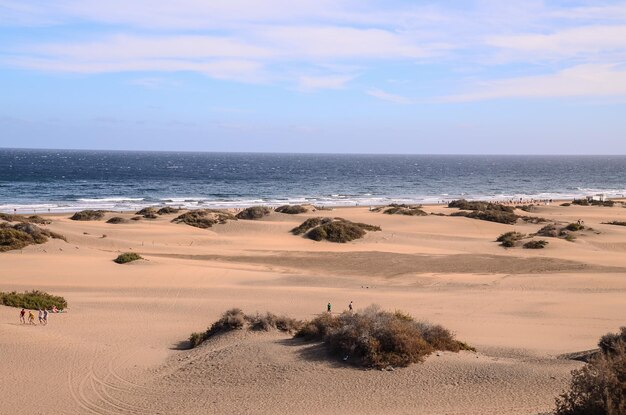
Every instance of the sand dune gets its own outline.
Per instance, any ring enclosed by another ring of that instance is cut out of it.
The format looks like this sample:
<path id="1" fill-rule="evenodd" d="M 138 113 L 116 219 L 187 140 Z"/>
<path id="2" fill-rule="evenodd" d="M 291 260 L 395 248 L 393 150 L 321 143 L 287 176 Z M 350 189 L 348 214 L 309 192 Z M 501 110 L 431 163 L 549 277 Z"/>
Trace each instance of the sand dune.
<path id="1" fill-rule="evenodd" d="M 367 208 L 345 208 L 299 215 L 273 214 L 259 221 L 235 221 L 206 230 L 170 223 L 173 215 L 123 224 L 69 221 L 66 216 L 53 216 L 49 229 L 67 235 L 68 243 L 56 240 L 0 255 L 0 290 L 42 289 L 67 298 L 70 309 L 66 314 L 52 315 L 48 327 L 21 327 L 15 309 L 0 306 L 1 414 L 51 414 L 359 413 L 534 414 L 549 411 L 579 362 L 555 359 L 557 355 L 593 348 L 599 336 L 624 324 L 626 283 L 626 228 L 600 224 L 609 220 L 626 220 L 626 208 L 541 206 L 534 214 L 564 223 L 581 219 L 596 231 L 583 232 L 575 242 L 553 239 L 545 250 L 502 249 L 493 240 L 505 231 L 536 232 L 542 225 L 522 223 L 512 226 L 459 217 L 402 217 L 369 212 Z M 358 308 L 374 303 L 388 309 L 401 309 L 454 330 L 459 338 L 475 346 L 479 352 L 443 353 L 429 357 L 425 363 L 390 372 L 360 370 L 326 359 L 314 345 L 303 344 L 278 333 L 233 333 L 211 341 L 189 352 L 178 347 L 191 332 L 202 330 L 228 308 L 238 306 L 250 312 L 266 310 L 305 319 L 321 313 L 329 300 L 339 313 L 352 299 Z M 314 215 L 340 217 L 383 227 L 348 245 L 317 242 L 289 234 L 289 230 Z M 111 259 L 125 251 L 139 252 L 147 260 L 125 265 L 114 264 Z M 443 206 L 428 206 L 427 212 L 451 213 Z M 129 218 L 133 214 L 107 214 Z"/>

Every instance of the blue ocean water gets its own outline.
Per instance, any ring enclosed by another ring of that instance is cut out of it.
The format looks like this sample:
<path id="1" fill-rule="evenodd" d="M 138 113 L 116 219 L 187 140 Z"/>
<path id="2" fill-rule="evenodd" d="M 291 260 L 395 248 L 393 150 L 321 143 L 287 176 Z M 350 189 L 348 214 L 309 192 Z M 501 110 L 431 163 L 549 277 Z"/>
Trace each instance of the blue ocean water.
<path id="1" fill-rule="evenodd" d="M 52 211 L 68 211 L 92 208 L 127 210 L 150 205 L 175 205 L 189 208 L 245 206 L 259 204 L 309 203 L 323 205 L 383 204 L 393 202 L 433 203 L 462 197 L 470 199 L 506 199 L 515 198 L 566 199 L 594 193 L 604 193 L 613 197 L 622 197 L 626 192 L 626 156 L 469 156 L 447 155 L 363 155 L 140 152 L 9 149 L 0 149 L 0 211 L 10 212 Z"/>

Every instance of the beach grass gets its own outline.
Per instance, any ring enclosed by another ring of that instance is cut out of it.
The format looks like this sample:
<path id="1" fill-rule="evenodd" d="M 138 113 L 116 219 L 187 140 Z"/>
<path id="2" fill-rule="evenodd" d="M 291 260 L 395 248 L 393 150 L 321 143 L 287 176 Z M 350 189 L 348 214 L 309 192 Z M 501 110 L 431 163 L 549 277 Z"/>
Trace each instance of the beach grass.
<path id="1" fill-rule="evenodd" d="M 67 308 L 67 302 L 63 297 L 52 295 L 42 291 L 35 290 L 19 293 L 15 291 L 9 292 L 0 292 L 0 305 L 1 305 L 19 308 L 34 309 L 51 309 L 54 305 L 60 310 Z"/>

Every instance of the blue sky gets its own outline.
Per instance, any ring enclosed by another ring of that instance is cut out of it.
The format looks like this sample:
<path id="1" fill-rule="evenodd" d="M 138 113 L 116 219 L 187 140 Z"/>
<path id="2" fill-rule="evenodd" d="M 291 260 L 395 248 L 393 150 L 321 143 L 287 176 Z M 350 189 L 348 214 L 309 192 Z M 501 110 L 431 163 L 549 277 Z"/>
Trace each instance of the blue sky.
<path id="1" fill-rule="evenodd" d="M 626 1 L 477 1 L 269 0 L 57 0 L 0 0 L 0 147 L 297 152 L 523 154 L 626 154 Z"/>

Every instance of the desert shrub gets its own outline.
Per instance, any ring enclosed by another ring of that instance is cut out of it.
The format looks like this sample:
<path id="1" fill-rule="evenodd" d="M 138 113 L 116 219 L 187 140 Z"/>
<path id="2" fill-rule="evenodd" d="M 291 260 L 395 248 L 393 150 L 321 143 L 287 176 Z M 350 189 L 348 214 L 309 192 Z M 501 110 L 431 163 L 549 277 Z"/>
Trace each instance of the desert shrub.
<path id="1" fill-rule="evenodd" d="M 252 206 L 254 207 L 249 207 L 239 212 L 236 216 L 238 219 L 251 220 L 255 220 L 260 219 L 270 214 L 271 210 L 269 208 L 262 206 Z"/>
<path id="2" fill-rule="evenodd" d="M 518 241 L 524 238 L 526 235 L 518 232 L 512 231 L 500 235 L 496 240 L 496 242 L 500 242 L 500 245 L 504 247 L 514 247 Z"/>
<path id="3" fill-rule="evenodd" d="M 304 235 L 311 239 L 318 241 L 326 240 L 332 242 L 343 243 L 362 238 L 366 233 L 366 231 L 381 231 L 380 227 L 373 225 L 352 222 L 341 218 L 316 217 L 310 218 L 297 227 L 292 229 L 291 232 L 296 235 Z"/>
<path id="4" fill-rule="evenodd" d="M 298 214 L 307 212 L 309 210 L 305 207 L 300 205 L 285 205 L 278 207 L 274 210 L 279 213 L 292 214 Z"/>
<path id="5" fill-rule="evenodd" d="M 518 209 L 527 212 L 533 212 L 531 211 L 535 210 L 535 206 L 531 205 L 519 205 L 514 207 L 516 208 L 514 209 Z"/>
<path id="6" fill-rule="evenodd" d="M 537 235 L 548 237 L 558 237 L 560 233 L 560 231 L 559 227 L 555 224 L 551 224 L 545 226 L 538 230 Z"/>
<path id="7" fill-rule="evenodd" d="M 588 364 L 581 368 L 572 372 L 572 378 L 569 385 L 569 390 L 556 399 L 555 415 L 620 415 L 626 413 L 626 328 L 622 328 L 620 334 L 610 334 L 603 336 L 599 343 L 600 353 L 590 359 Z"/>
<path id="8" fill-rule="evenodd" d="M 609 222 L 603 222 L 603 224 L 606 224 L 620 226 L 626 226 L 626 222 L 622 221 L 613 221 Z"/>
<path id="9" fill-rule="evenodd" d="M 297 330 L 301 327 L 302 322 L 298 320 L 283 316 L 278 316 L 269 312 L 264 314 L 246 315 L 240 308 L 233 308 L 223 313 L 219 320 L 213 323 L 205 332 L 197 333 L 192 333 L 189 338 L 189 343 L 192 348 L 197 346 L 206 340 L 216 335 L 234 330 L 247 328 L 251 330 L 260 330 L 267 331 L 274 329 L 290 333 Z"/>
<path id="10" fill-rule="evenodd" d="M 506 224 L 515 224 L 519 218 L 516 214 L 505 211 L 499 210 L 490 210 L 482 211 L 475 210 L 468 212 L 462 211 L 451 214 L 451 216 L 460 216 L 487 221 Z"/>
<path id="11" fill-rule="evenodd" d="M 526 242 L 523 246 L 523 248 L 528 249 L 544 249 L 547 244 L 548 246 L 548 242 L 544 240 L 534 240 L 532 241 Z"/>
<path id="12" fill-rule="evenodd" d="M 168 206 L 158 209 L 157 214 L 160 215 L 179 213 L 180 209 Z"/>
<path id="13" fill-rule="evenodd" d="M 135 215 L 146 216 L 156 215 L 158 211 L 157 210 L 156 208 L 152 207 L 145 207 L 147 208 L 143 208 L 136 212 L 135 211 Z"/>
<path id="14" fill-rule="evenodd" d="M 34 290 L 32 291 L 26 291 L 22 293 L 14 292 L 0 292 L 0 305 L 3 305 L 13 307 L 31 309 L 50 309 L 54 306 L 61 310 L 67 308 L 67 302 L 63 297 L 55 296 L 39 290 Z"/>
<path id="15" fill-rule="evenodd" d="M 585 229 L 584 225 L 582 225 L 578 223 L 569 223 L 565 228 L 566 230 L 574 232 L 583 230 Z"/>
<path id="16" fill-rule="evenodd" d="M 138 221 L 142 219 L 142 217 L 140 216 L 133 216 L 135 217 L 131 217 L 130 220 L 134 221 Z"/>
<path id="17" fill-rule="evenodd" d="M 124 264 L 143 259 L 139 254 L 130 252 L 125 253 L 121 254 L 117 257 L 113 261 L 119 264 Z"/>
<path id="18" fill-rule="evenodd" d="M 124 224 L 130 222 L 126 219 L 121 217 L 112 217 L 106 221 L 106 223 L 111 224 Z"/>
<path id="19" fill-rule="evenodd" d="M 28 216 L 20 215 L 6 214 L 0 212 L 0 219 L 10 222 L 20 222 L 27 223 L 42 224 L 46 225 L 51 223 L 51 221 L 47 219 L 42 218 L 41 216 L 35 215 Z"/>
<path id="20" fill-rule="evenodd" d="M 525 222 L 528 223 L 537 224 L 549 222 L 549 220 L 545 218 L 541 217 L 523 216 L 519 217 Z"/>
<path id="21" fill-rule="evenodd" d="M 572 205 L 570 204 L 572 203 L 567 202 L 563 203 L 559 206 L 567 207 Z"/>
<path id="22" fill-rule="evenodd" d="M 21 249 L 29 245 L 36 244 L 42 244 L 48 241 L 48 238 L 59 239 L 66 241 L 66 239 L 63 235 L 44 229 L 40 228 L 34 224 L 22 222 L 19 222 L 13 225 L 3 223 L 0 227 L 0 252 L 4 252 L 10 250 Z"/>
<path id="23" fill-rule="evenodd" d="M 224 224 L 229 220 L 238 220 L 235 216 L 227 212 L 219 210 L 205 209 L 207 210 L 193 210 L 185 213 L 177 217 L 172 220 L 173 223 L 183 223 L 192 226 L 204 229 L 209 228 L 216 224 Z"/>
<path id="24" fill-rule="evenodd" d="M 596 206 L 613 207 L 615 204 L 615 202 L 611 200 L 603 201 L 596 200 L 580 199 L 576 199 L 572 201 L 572 204 L 583 206 Z"/>
<path id="25" fill-rule="evenodd" d="M 586 199 L 574 199 L 571 203 L 571 204 L 583 206 L 587 206 L 590 204 L 588 200 Z"/>
<path id="26" fill-rule="evenodd" d="M 70 218 L 71 220 L 80 221 L 85 221 L 100 220 L 105 216 L 106 211 L 102 210 L 85 210 L 78 212 L 74 213 Z"/>
<path id="27" fill-rule="evenodd" d="M 366 367 L 385 368 L 389 366 L 402 367 L 422 361 L 425 356 L 436 350 L 457 351 L 470 348 L 463 343 L 456 341 L 452 333 L 443 327 L 416 321 L 411 317 L 403 313 L 382 311 L 377 306 L 370 306 L 361 312 L 353 313 L 344 313 L 337 316 L 327 315 L 321 316 L 307 323 L 295 335 L 311 341 L 322 341 L 329 352 L 345 361 Z"/>
<path id="28" fill-rule="evenodd" d="M 464 199 L 448 202 L 448 207 L 453 208 L 457 208 L 462 210 L 481 211 L 501 211 L 503 212 L 514 213 L 514 207 L 502 205 L 490 202 L 480 201 L 468 201 Z"/>
<path id="29" fill-rule="evenodd" d="M 382 208 L 383 214 L 396 215 L 419 216 L 426 216 L 429 214 L 422 210 L 422 206 L 420 205 L 393 204 L 387 206 Z"/>

